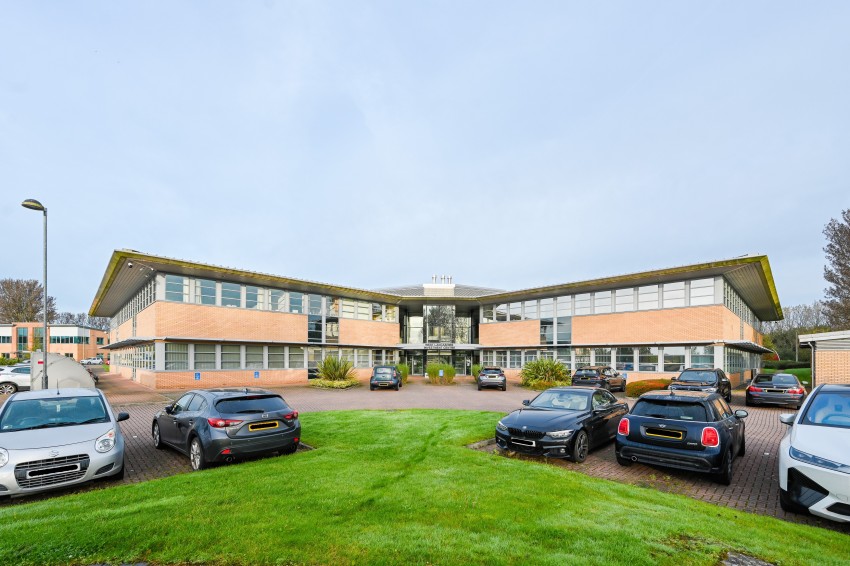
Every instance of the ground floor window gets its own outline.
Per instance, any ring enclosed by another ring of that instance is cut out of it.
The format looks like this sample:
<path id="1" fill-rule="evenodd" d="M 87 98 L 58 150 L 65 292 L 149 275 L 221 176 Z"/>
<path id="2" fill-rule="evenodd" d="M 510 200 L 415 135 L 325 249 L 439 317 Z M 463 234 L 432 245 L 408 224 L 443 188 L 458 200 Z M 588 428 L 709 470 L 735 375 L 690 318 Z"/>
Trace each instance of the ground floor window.
<path id="1" fill-rule="evenodd" d="M 194 370 L 212 370 L 216 369 L 216 346 L 213 344 L 194 344 Z M 170 369 L 167 366 L 166 369 Z"/>
<path id="2" fill-rule="evenodd" d="M 624 348 L 620 347 L 616 349 L 616 369 L 622 371 L 633 371 L 635 367 L 635 355 L 634 348 L 630 347 Z"/>
<path id="3" fill-rule="evenodd" d="M 587 367 L 591 365 L 591 350 L 588 348 L 574 348 L 575 365 L 576 369 Z"/>
<path id="4" fill-rule="evenodd" d="M 691 360 L 690 367 L 695 368 L 715 368 L 714 353 L 714 346 L 694 346 L 690 348 Z"/>
<path id="5" fill-rule="evenodd" d="M 594 351 L 594 364 L 597 365 L 610 366 L 612 361 L 612 348 L 595 348 Z"/>
<path id="6" fill-rule="evenodd" d="M 188 370 L 188 344 L 172 343 L 165 343 L 165 370 Z"/>
<path id="7" fill-rule="evenodd" d="M 663 350 L 663 370 L 666 372 L 678 372 L 685 369 L 685 347 L 677 347 L 665 346 Z"/>
<path id="8" fill-rule="evenodd" d="M 658 372 L 659 350 L 657 347 L 639 347 L 638 357 L 639 359 L 638 371 L 654 372 Z"/>

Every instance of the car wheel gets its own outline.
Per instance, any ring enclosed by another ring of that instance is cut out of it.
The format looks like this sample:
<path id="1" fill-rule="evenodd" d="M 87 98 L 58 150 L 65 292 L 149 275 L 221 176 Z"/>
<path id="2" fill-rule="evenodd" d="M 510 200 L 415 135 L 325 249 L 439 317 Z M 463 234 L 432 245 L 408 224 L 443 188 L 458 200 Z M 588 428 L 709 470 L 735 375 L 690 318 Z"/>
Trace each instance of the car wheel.
<path id="1" fill-rule="evenodd" d="M 632 465 L 633 462 L 630 459 L 622 457 L 618 454 L 617 455 L 615 451 L 616 460 L 619 465 L 627 467 Z"/>
<path id="2" fill-rule="evenodd" d="M 733 459 L 732 450 L 730 449 L 727 453 L 723 465 L 723 470 L 718 474 L 717 478 L 718 482 L 724 485 L 730 485 L 731 483 L 733 472 Z"/>
<path id="3" fill-rule="evenodd" d="M 7 383 L 9 382 L 0 384 L 0 394 L 11 395 L 17 391 L 17 386 L 13 383 Z"/>
<path id="4" fill-rule="evenodd" d="M 738 456 L 744 456 L 746 452 L 746 440 L 744 435 L 741 440 L 741 443 L 740 448 L 738 452 Z"/>
<path id="5" fill-rule="evenodd" d="M 191 466 L 194 471 L 198 471 L 208 467 L 204 457 L 202 444 L 197 436 L 192 438 L 190 444 L 189 457 Z"/>
<path id="6" fill-rule="evenodd" d="M 120 481 L 124 479 L 126 474 L 126 458 L 122 462 L 122 466 L 121 471 L 113 475 L 108 477 L 109 480 L 114 481 Z"/>
<path id="7" fill-rule="evenodd" d="M 398 385 L 397 383 L 394 388 L 396 390 L 394 391 L 399 391 L 400 387 L 399 383 Z"/>
<path id="8" fill-rule="evenodd" d="M 502 391 L 506 391 L 507 387 L 506 383 L 505 385 L 503 385 L 501 389 Z"/>
<path id="9" fill-rule="evenodd" d="M 162 449 L 164 447 L 161 439 L 160 428 L 158 422 L 154 421 L 152 429 L 152 436 L 154 448 L 158 449 Z"/>
<path id="10" fill-rule="evenodd" d="M 300 444 L 296 442 L 285 448 L 280 451 L 281 456 L 282 455 L 289 455 L 294 454 L 297 450 L 299 445 Z"/>
<path id="11" fill-rule="evenodd" d="M 753 403 L 752 403 L 749 398 L 745 399 L 745 406 L 749 407 L 753 406 Z"/>
<path id="12" fill-rule="evenodd" d="M 480 384 L 477 386 L 477 390 L 480 391 L 482 390 L 482 388 Z"/>
<path id="13" fill-rule="evenodd" d="M 375 389 L 375 387 L 370 385 L 370 391 L 374 391 Z"/>
<path id="14" fill-rule="evenodd" d="M 572 454 L 571 453 L 573 461 L 580 463 L 586 459 L 589 449 L 588 435 L 584 430 L 580 430 L 576 435 L 576 437 L 573 443 Z"/>

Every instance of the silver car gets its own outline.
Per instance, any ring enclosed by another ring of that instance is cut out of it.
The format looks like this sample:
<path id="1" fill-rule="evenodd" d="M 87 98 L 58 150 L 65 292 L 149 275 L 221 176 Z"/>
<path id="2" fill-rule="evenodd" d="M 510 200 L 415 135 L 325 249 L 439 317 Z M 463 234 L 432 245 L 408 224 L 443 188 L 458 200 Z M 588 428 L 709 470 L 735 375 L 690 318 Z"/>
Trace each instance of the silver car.
<path id="1" fill-rule="evenodd" d="M 116 417 L 102 393 L 97 389 L 67 388 L 21 392 L 10 396 L 0 411 L 0 498 L 66 487 L 100 478 L 124 478 L 124 440 L 118 423 L 130 417 L 127 413 L 119 413 Z"/>

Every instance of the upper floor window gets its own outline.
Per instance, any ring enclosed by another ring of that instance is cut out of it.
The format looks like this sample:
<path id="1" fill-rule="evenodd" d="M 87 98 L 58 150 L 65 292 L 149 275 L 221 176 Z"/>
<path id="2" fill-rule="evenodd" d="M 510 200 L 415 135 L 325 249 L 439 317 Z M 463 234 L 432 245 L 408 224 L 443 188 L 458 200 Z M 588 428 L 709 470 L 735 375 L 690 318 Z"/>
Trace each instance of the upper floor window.
<path id="1" fill-rule="evenodd" d="M 658 285 L 649 285 L 649 286 L 638 287 L 638 310 L 647 310 L 659 308 L 659 292 Z"/>
<path id="2" fill-rule="evenodd" d="M 176 275 L 166 275 L 165 280 L 165 299 L 171 301 L 184 302 L 188 301 L 188 280 L 184 277 Z"/>
<path id="3" fill-rule="evenodd" d="M 715 285 L 713 277 L 708 279 L 692 280 L 690 283 L 690 306 L 709 305 L 715 303 L 714 292 Z"/>
<path id="4" fill-rule="evenodd" d="M 665 283 L 663 286 L 663 307 L 666 308 L 685 307 L 685 282 L 674 282 L 672 283 Z"/>
<path id="5" fill-rule="evenodd" d="M 195 301 L 197 304 L 212 305 L 216 305 L 216 282 L 212 280 L 202 279 L 195 279 Z"/>
<path id="6" fill-rule="evenodd" d="M 572 316 L 572 298 L 569 296 L 564 296 L 562 297 L 558 297 L 556 303 L 557 304 L 556 308 L 557 316 L 559 317 L 568 316 Z"/>
<path id="7" fill-rule="evenodd" d="M 603 291 L 594 293 L 594 314 L 601 314 L 610 313 L 611 311 L 612 296 L 611 291 Z"/>
<path id="8" fill-rule="evenodd" d="M 587 315 L 591 314 L 591 296 L 588 292 L 583 294 L 579 294 L 575 296 L 575 315 Z"/>
<path id="9" fill-rule="evenodd" d="M 246 298 L 245 307 L 249 309 L 264 309 L 264 293 L 259 287 L 253 286 L 245 286 Z"/>
<path id="10" fill-rule="evenodd" d="M 241 307 L 241 285 L 236 283 L 229 283 L 225 282 L 221 284 L 222 291 L 221 292 L 221 306 Z"/>
<path id="11" fill-rule="evenodd" d="M 616 312 L 626 312 L 634 310 L 634 288 L 628 288 L 626 289 L 618 289 L 615 293 L 615 306 L 614 308 Z"/>

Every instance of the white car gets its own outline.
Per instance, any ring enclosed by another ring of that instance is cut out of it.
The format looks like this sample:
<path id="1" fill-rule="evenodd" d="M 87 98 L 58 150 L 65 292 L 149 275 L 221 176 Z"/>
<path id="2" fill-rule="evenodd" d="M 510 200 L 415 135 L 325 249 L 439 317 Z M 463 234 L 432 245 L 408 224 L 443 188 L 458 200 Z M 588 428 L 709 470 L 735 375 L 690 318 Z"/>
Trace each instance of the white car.
<path id="1" fill-rule="evenodd" d="M 821 385 L 812 392 L 798 413 L 780 415 L 780 421 L 791 427 L 780 443 L 779 461 L 780 504 L 783 510 L 800 513 L 808 513 L 838 522 L 850 522 L 850 385 Z"/>
<path id="2" fill-rule="evenodd" d="M 92 358 L 87 358 L 80 361 L 81 365 L 100 365 L 104 363 L 102 358 L 94 357 Z"/>
<path id="3" fill-rule="evenodd" d="M 31 383 L 31 367 L 28 365 L 17 365 L 4 368 L 0 371 L 0 395 L 6 395 L 21 391 L 29 390 Z"/>

